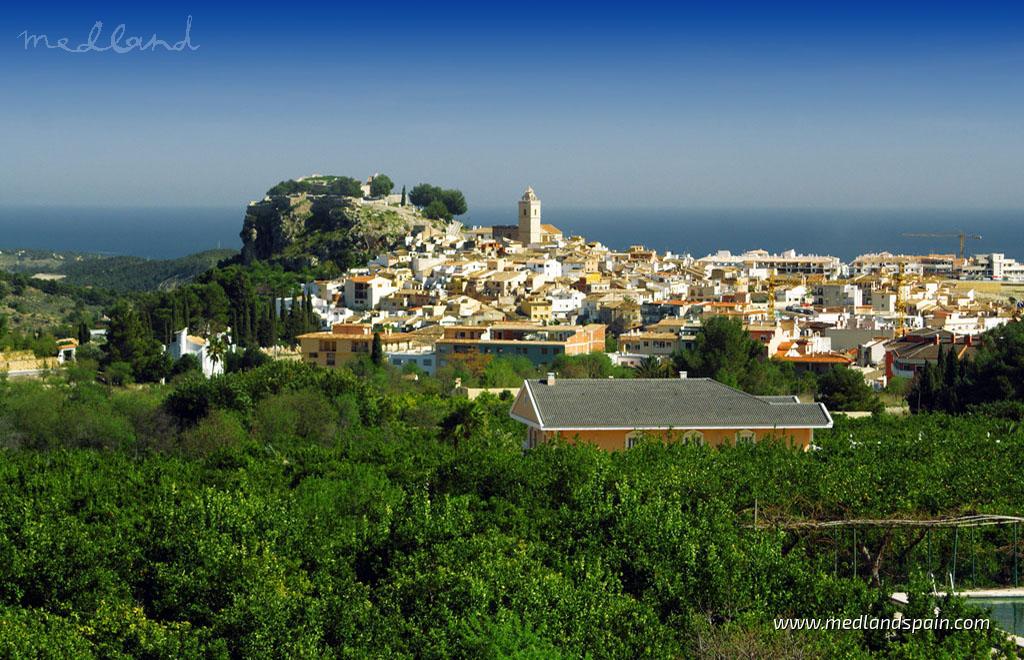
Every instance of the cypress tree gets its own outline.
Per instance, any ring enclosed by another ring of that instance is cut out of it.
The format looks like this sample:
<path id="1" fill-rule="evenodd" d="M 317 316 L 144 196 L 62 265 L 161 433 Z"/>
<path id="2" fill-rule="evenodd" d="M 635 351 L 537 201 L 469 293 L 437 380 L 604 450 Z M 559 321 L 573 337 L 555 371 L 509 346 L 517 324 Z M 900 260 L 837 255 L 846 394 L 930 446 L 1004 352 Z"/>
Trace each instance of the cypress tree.
<path id="1" fill-rule="evenodd" d="M 946 356 L 945 364 L 942 366 L 944 370 L 943 377 L 943 384 L 946 402 L 945 408 L 947 412 L 954 413 L 959 412 L 960 402 L 959 392 L 961 384 L 959 362 L 955 346 L 951 346 Z"/>
<path id="2" fill-rule="evenodd" d="M 272 299 L 268 310 L 269 316 L 270 329 L 268 342 L 268 346 L 273 346 L 277 344 L 279 335 L 278 320 L 275 300 Z"/>
<path id="3" fill-rule="evenodd" d="M 381 337 L 379 332 L 374 332 L 373 336 L 371 354 L 371 360 L 374 364 L 379 366 L 382 365 L 384 357 Z"/>
<path id="4" fill-rule="evenodd" d="M 91 336 L 88 325 L 84 320 L 78 324 L 77 333 L 77 338 L 80 345 L 83 345 L 89 342 L 91 338 Z"/>

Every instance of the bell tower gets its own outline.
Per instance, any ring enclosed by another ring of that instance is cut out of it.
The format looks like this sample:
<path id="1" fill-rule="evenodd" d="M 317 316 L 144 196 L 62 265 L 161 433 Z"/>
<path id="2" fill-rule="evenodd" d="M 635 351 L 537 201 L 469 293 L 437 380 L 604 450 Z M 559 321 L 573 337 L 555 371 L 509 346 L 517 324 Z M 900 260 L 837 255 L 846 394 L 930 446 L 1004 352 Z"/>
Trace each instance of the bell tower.
<path id="1" fill-rule="evenodd" d="M 521 243 L 528 244 L 541 242 L 541 202 L 532 188 L 528 186 L 518 203 L 518 239 Z"/>

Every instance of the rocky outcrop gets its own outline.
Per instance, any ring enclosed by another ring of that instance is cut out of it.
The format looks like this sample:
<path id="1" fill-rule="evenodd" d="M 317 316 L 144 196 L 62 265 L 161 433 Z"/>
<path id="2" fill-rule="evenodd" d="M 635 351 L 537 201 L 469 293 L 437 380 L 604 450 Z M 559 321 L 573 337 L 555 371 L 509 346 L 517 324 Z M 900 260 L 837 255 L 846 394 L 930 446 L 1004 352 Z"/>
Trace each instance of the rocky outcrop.
<path id="1" fill-rule="evenodd" d="M 268 195 L 264 200 L 251 203 L 246 211 L 241 237 L 243 242 L 242 257 L 246 264 L 256 260 L 278 263 L 289 269 L 315 268 L 333 265 L 342 270 L 362 263 L 379 253 L 394 247 L 419 225 L 435 224 L 411 207 L 389 206 L 379 201 L 366 201 L 340 195 L 326 194 L 315 195 L 303 192 L 291 195 Z"/>

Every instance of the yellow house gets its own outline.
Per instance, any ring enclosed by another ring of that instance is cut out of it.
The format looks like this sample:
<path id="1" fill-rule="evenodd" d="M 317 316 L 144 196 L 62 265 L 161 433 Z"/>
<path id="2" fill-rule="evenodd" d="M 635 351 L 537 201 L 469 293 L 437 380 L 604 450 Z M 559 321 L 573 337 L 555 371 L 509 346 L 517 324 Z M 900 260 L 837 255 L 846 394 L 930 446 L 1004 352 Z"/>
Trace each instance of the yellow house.
<path id="1" fill-rule="evenodd" d="M 551 301 L 543 298 L 538 300 L 524 300 L 520 306 L 523 314 L 527 316 L 531 322 L 544 323 L 552 320 L 552 306 Z"/>
<path id="2" fill-rule="evenodd" d="M 510 416 L 528 427 L 523 449 L 529 449 L 544 441 L 559 438 L 575 443 L 586 442 L 608 451 L 628 449 L 641 437 L 651 435 L 665 439 L 702 442 L 713 446 L 746 441 L 757 441 L 771 437 L 788 441 L 795 446 L 805 449 L 813 443 L 814 429 L 832 427 L 832 418 L 821 403 L 800 403 L 795 396 L 754 396 L 706 378 L 652 379 L 559 379 L 549 373 L 546 379 L 525 381 L 511 409 Z"/>
<path id="3" fill-rule="evenodd" d="M 298 339 L 303 362 L 328 367 L 334 367 L 352 360 L 361 355 L 369 356 L 372 352 L 373 332 L 369 326 L 353 324 L 336 324 L 331 332 L 315 332 L 298 335 Z M 383 352 L 407 351 L 412 348 L 416 337 L 408 333 L 380 333 Z"/>

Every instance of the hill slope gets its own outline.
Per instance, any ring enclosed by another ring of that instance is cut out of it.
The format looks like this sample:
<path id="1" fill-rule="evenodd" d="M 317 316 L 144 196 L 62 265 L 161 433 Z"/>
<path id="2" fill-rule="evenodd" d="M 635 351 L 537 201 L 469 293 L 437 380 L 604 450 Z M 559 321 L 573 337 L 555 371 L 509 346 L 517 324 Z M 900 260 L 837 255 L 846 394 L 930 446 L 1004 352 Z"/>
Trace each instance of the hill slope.
<path id="1" fill-rule="evenodd" d="M 3 250 L 0 254 L 0 270 L 29 275 L 36 275 L 38 279 L 62 280 L 65 284 L 81 287 L 94 287 L 122 293 L 128 292 L 170 288 L 191 280 L 224 260 L 236 255 L 233 250 L 210 250 L 174 259 L 154 260 L 133 256 L 109 256 L 93 254 L 31 250 Z"/>
<path id="2" fill-rule="evenodd" d="M 335 267 L 342 269 L 361 264 L 374 255 L 395 245 L 417 225 L 439 226 L 438 221 L 428 220 L 412 207 L 390 206 L 378 201 L 366 201 L 335 194 L 312 194 L 302 192 L 288 195 L 268 195 L 264 200 L 248 205 L 241 234 L 243 243 L 242 258 L 247 264 L 255 260 L 277 262 L 288 269 Z"/>
<path id="3" fill-rule="evenodd" d="M 231 250 L 211 250 L 179 258 L 164 260 L 152 260 L 131 256 L 106 257 L 65 263 L 57 272 L 64 275 L 69 283 L 81 286 L 95 286 L 121 292 L 172 288 L 192 279 L 213 267 L 219 262 L 237 254 Z"/>

